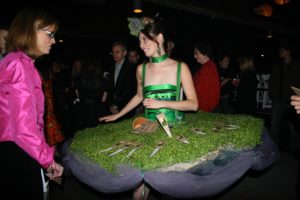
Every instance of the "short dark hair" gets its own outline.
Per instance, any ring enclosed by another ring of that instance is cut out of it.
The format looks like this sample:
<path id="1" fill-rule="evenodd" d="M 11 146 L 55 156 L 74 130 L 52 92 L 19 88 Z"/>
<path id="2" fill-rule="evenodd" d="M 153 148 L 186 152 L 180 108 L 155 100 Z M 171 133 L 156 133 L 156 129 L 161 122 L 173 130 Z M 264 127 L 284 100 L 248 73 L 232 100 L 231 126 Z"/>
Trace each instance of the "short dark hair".
<path id="1" fill-rule="evenodd" d="M 216 59 L 219 63 L 221 61 L 226 57 L 228 57 L 230 60 L 231 56 L 227 53 L 224 52 L 219 54 L 218 55 L 216 58 Z"/>
<path id="2" fill-rule="evenodd" d="M 202 42 L 197 42 L 194 47 L 196 49 L 202 54 L 207 56 L 212 59 L 213 55 L 213 49 L 211 45 L 207 42 L 201 41 Z"/>
<path id="3" fill-rule="evenodd" d="M 130 47 L 129 49 L 128 47 L 128 52 L 132 52 L 133 51 L 138 53 L 139 54 L 140 53 L 138 48 L 134 47 Z"/>
<path id="4" fill-rule="evenodd" d="M 113 42 L 112 47 L 117 46 L 121 46 L 124 48 L 122 49 L 126 51 L 127 50 L 127 46 L 125 42 L 120 40 Z"/>

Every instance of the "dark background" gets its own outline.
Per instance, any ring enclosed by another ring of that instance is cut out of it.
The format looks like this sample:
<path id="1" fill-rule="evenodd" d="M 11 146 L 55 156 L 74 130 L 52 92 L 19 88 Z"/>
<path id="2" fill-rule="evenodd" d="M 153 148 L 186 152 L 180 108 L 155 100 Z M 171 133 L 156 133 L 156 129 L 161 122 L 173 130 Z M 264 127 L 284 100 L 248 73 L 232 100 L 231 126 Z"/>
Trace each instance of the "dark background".
<path id="1" fill-rule="evenodd" d="M 10 0 L 5 2 L 6 5 L 1 5 L 0 24 L 8 26 L 18 11 L 26 6 L 35 5 L 46 7 L 52 11 L 58 16 L 60 23 L 60 28 L 56 36 L 56 43 L 52 49 L 52 55 L 59 56 L 67 65 L 75 58 L 79 56 L 95 56 L 100 58 L 106 63 L 111 61 L 110 51 L 112 42 L 119 39 L 124 40 L 131 46 L 138 46 L 138 39 L 130 35 L 128 27 L 127 17 L 153 16 L 158 13 L 166 23 L 171 37 L 175 43 L 174 57 L 181 59 L 191 65 L 195 65 L 195 61 L 193 58 L 193 46 L 195 42 L 203 40 L 211 42 L 215 49 L 216 55 L 224 51 L 230 53 L 235 61 L 242 54 L 250 54 L 256 57 L 256 68 L 258 72 L 268 72 L 273 63 L 277 58 L 278 43 L 283 39 L 288 38 L 294 44 L 296 55 L 298 55 L 300 29 L 300 25 L 297 21 L 300 17 L 300 3 L 296 0 L 291 0 L 288 4 L 280 6 L 275 4 L 273 0 L 142 0 L 142 7 L 144 11 L 141 15 L 132 13 L 133 4 L 133 0 L 25 0 Z M 264 3 L 269 3 L 273 8 L 273 13 L 271 17 L 260 16 L 253 10 Z M 266 38 L 269 31 L 274 37 L 270 39 Z M 63 43 L 58 41 L 63 39 Z M 260 56 L 264 53 L 264 57 Z"/>

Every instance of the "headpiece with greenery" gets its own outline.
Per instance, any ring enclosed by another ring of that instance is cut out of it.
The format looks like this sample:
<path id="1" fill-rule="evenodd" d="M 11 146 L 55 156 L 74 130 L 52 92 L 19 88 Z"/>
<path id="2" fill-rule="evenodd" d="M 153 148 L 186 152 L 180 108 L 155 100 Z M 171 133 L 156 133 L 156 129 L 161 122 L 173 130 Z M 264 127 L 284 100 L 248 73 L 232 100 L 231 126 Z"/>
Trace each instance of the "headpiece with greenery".
<path id="1" fill-rule="evenodd" d="M 129 23 L 128 26 L 130 30 L 130 34 L 137 37 L 141 30 L 144 29 L 147 24 L 154 23 L 154 20 L 148 17 L 143 17 L 139 18 L 133 17 L 128 17 L 127 19 Z"/>

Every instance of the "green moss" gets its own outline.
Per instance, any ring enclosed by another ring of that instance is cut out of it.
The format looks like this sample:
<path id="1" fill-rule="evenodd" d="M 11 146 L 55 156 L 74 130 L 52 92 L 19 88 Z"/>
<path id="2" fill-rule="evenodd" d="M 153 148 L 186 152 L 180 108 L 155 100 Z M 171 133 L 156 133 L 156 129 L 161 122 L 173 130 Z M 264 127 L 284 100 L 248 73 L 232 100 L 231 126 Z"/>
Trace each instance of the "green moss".
<path id="1" fill-rule="evenodd" d="M 261 134 L 263 126 L 263 119 L 255 118 L 249 116 L 237 115 L 228 115 L 198 112 L 186 114 L 186 122 L 171 129 L 173 137 L 169 138 L 160 126 L 155 133 L 149 134 L 138 134 L 132 133 L 132 123 L 134 119 L 128 119 L 118 123 L 111 123 L 88 129 L 78 132 L 75 136 L 71 145 L 71 151 L 77 155 L 81 155 L 98 164 L 107 170 L 113 172 L 116 166 L 122 164 L 130 165 L 140 168 L 145 171 L 173 165 L 177 163 L 186 163 L 195 161 L 208 153 L 218 149 L 233 149 L 237 151 L 253 148 L 256 145 L 261 143 Z M 123 140 L 141 143 L 144 146 L 137 150 L 128 158 L 126 157 L 132 147 L 114 156 L 110 157 L 107 155 L 117 150 L 117 149 L 102 153 L 98 152 L 110 147 Z M 149 156 L 157 146 L 159 141 L 164 141 L 163 147 L 152 157 Z M 181 135 L 186 137 L 190 144 L 183 144 L 175 138 Z M 193 128 L 199 129 L 206 135 L 197 134 L 191 130 Z M 226 128 L 228 124 L 238 126 L 239 128 L 230 130 Z"/>

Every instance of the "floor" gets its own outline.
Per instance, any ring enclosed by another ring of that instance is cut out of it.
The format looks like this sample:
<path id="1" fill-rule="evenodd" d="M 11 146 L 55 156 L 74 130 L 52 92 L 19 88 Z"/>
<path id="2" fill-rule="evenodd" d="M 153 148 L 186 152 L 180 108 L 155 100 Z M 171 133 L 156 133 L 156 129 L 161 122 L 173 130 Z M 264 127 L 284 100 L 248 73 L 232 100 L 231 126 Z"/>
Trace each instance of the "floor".
<path id="1" fill-rule="evenodd" d="M 222 194 L 215 200 L 280 200 L 297 200 L 297 186 L 296 186 L 299 167 L 299 160 L 293 155 L 289 153 L 285 152 L 281 152 L 281 155 L 279 161 L 265 171 L 257 173 L 249 172 L 237 183 L 223 194 Z"/>

